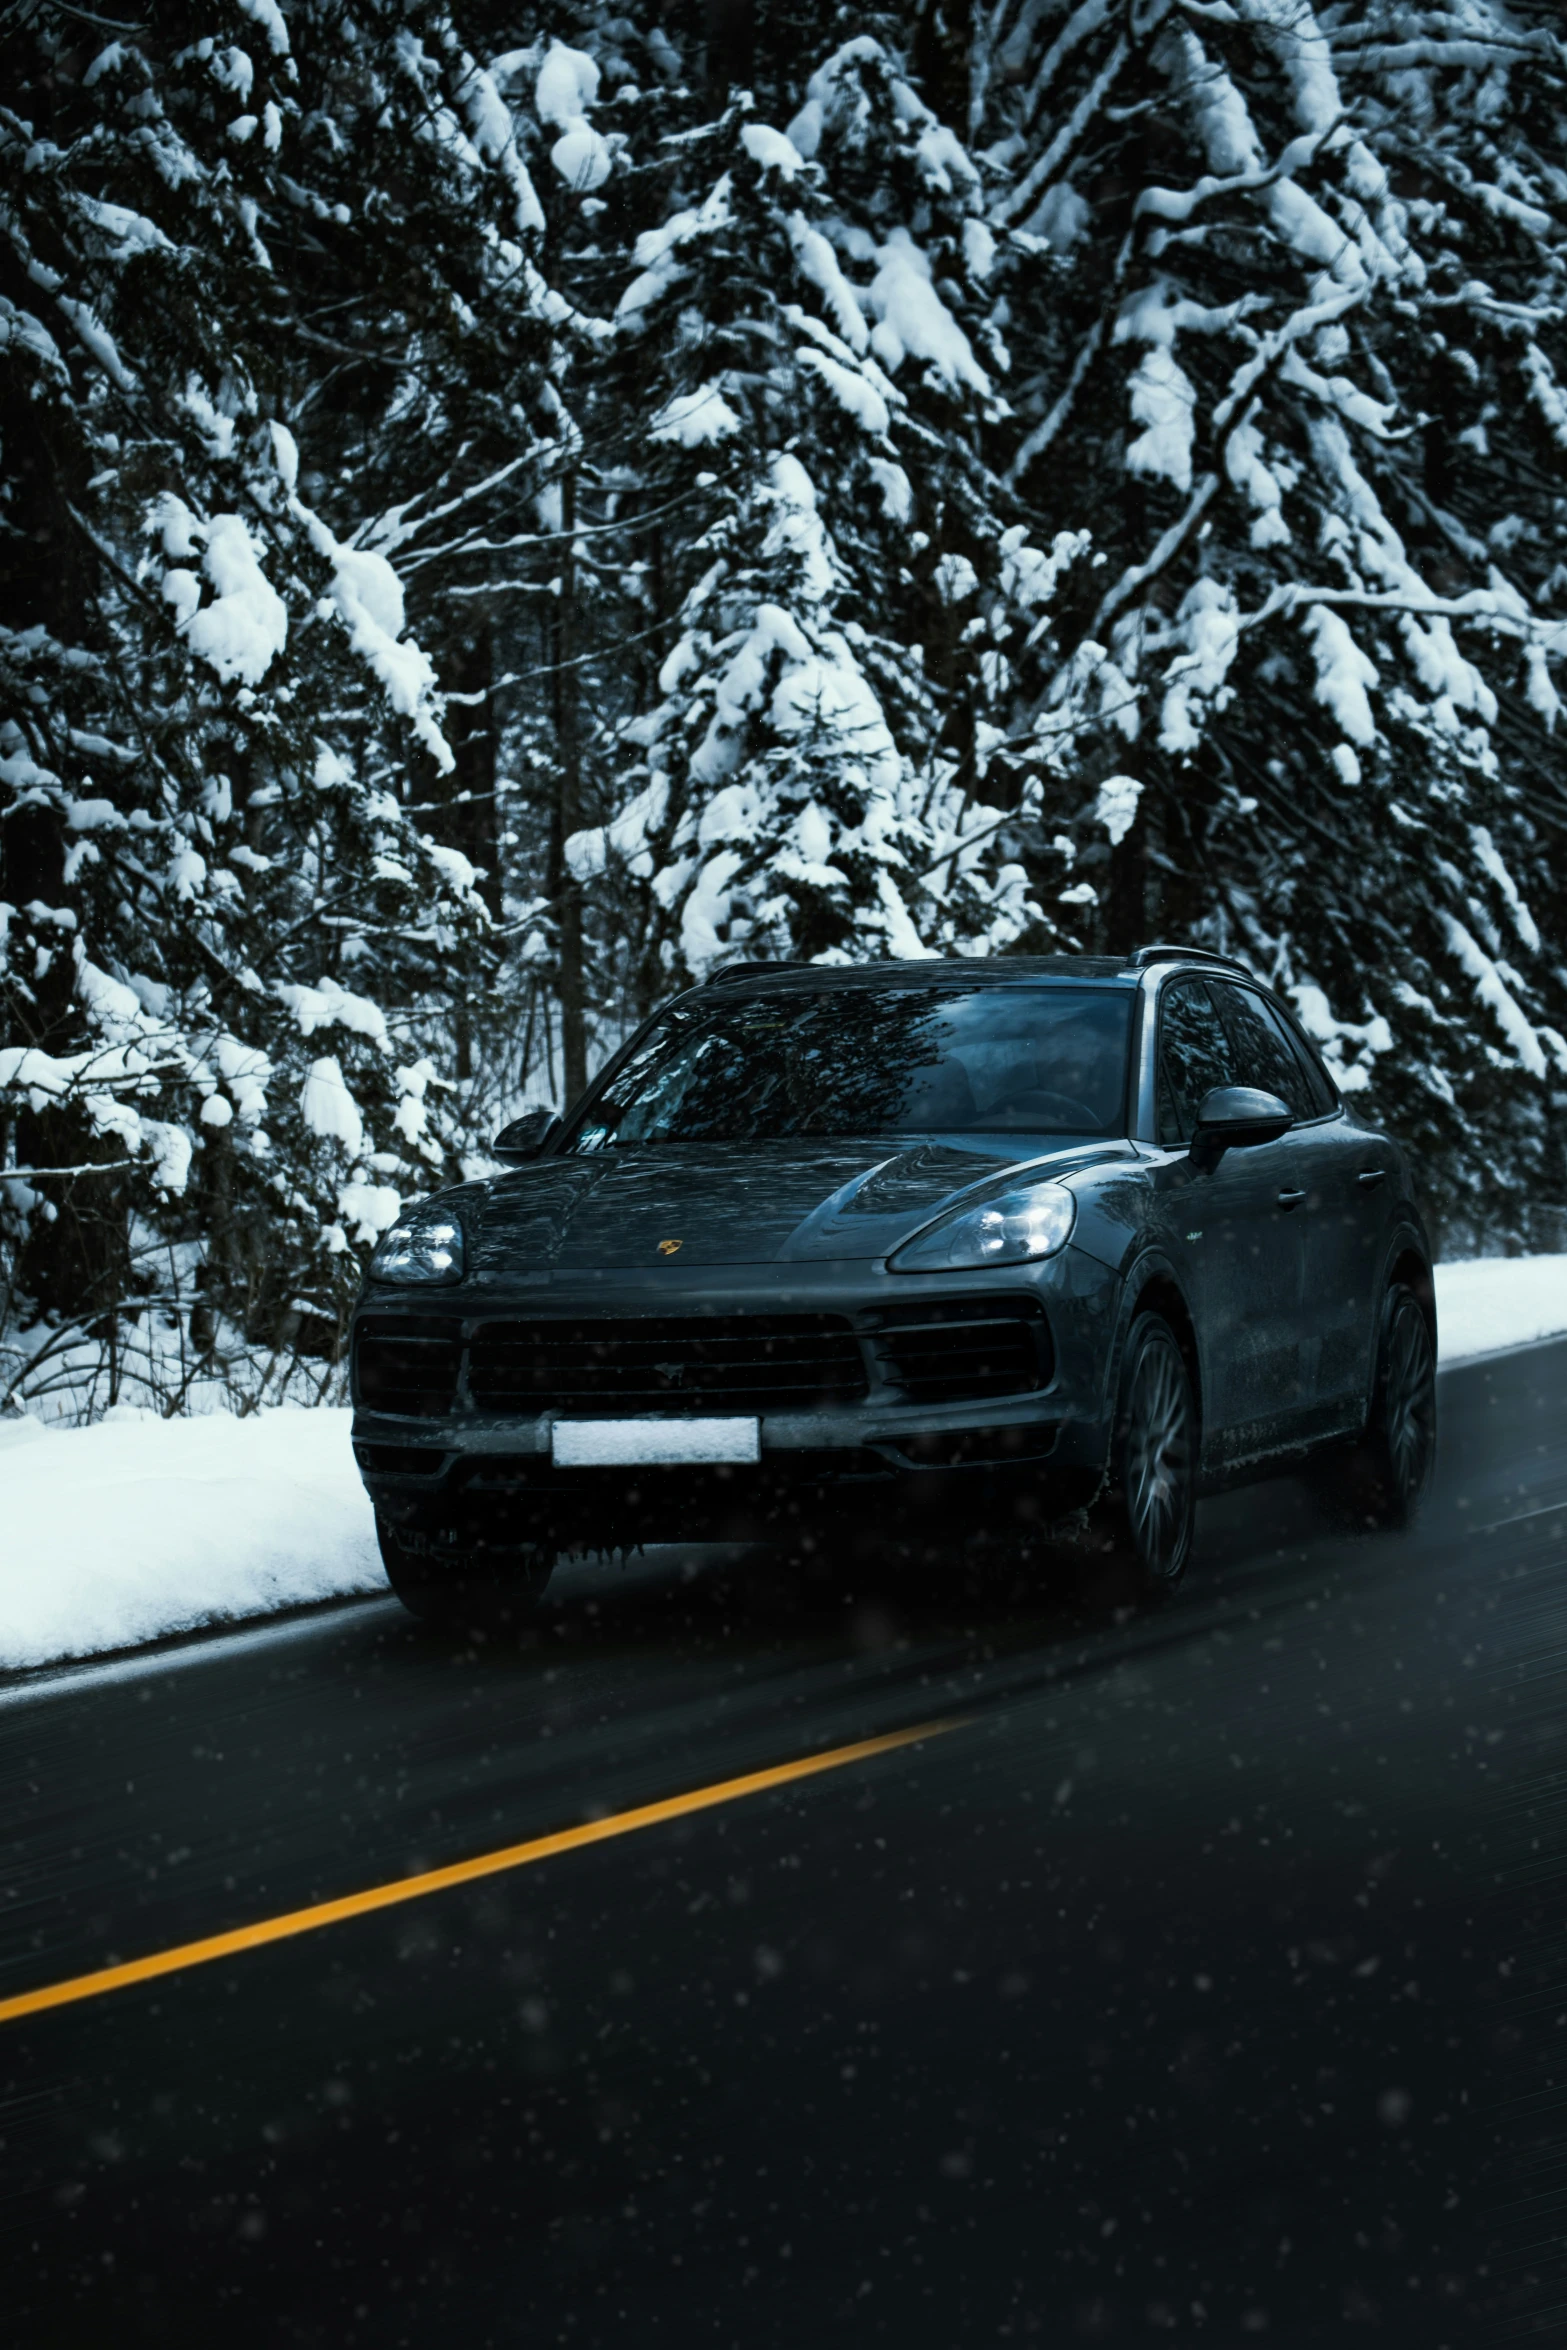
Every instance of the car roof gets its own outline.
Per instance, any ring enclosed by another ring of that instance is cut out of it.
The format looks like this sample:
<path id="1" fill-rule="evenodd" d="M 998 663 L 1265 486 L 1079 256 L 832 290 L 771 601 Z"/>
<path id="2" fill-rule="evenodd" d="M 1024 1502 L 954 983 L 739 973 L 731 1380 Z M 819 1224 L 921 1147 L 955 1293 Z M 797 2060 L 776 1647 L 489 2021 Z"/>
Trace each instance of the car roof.
<path id="1" fill-rule="evenodd" d="M 703 990 L 763 988 L 813 992 L 819 989 L 859 989 L 893 985 L 953 985 L 968 988 L 1042 981 L 1107 980 L 1131 983 L 1138 975 L 1119 957 L 1075 957 L 940 958 L 892 960 L 853 965 L 770 963 L 730 965 L 710 975 Z"/>
<path id="2" fill-rule="evenodd" d="M 1091 982 L 1124 988 L 1135 987 L 1152 965 L 1191 963 L 1202 968 L 1222 968 L 1250 978 L 1240 962 L 1202 949 L 1177 946 L 1140 948 L 1128 956 L 1066 955 L 904 959 L 849 965 L 790 962 L 735 961 L 709 974 L 703 988 L 816 990 L 824 987 L 856 989 L 912 984 L 974 987 Z"/>

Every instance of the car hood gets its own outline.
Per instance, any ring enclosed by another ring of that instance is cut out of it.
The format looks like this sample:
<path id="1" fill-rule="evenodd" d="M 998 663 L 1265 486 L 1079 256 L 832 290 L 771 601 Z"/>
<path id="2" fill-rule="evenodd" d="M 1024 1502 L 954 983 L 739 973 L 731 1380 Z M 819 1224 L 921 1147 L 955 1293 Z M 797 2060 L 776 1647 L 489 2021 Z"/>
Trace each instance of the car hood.
<path id="1" fill-rule="evenodd" d="M 681 1268 L 882 1258 L 963 1192 L 1018 1165 L 1045 1176 L 1128 1154 L 1126 1144 L 1034 1137 L 918 1141 L 899 1146 L 882 1141 L 632 1148 L 548 1161 L 493 1178 L 467 1191 L 463 1203 L 470 1272 L 493 1277 L 544 1269 L 646 1268 L 677 1257 Z"/>

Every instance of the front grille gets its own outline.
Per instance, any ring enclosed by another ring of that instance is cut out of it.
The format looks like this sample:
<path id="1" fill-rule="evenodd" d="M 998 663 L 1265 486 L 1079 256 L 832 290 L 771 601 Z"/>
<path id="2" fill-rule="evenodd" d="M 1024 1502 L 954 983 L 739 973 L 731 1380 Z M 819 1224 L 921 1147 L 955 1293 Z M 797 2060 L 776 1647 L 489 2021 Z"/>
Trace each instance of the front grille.
<path id="1" fill-rule="evenodd" d="M 356 1335 L 353 1367 L 355 1400 L 368 1410 L 428 1418 L 445 1416 L 453 1409 L 461 1368 L 462 1328 L 460 1321 L 421 1317 L 401 1320 L 375 1319 L 361 1323 Z"/>
<path id="2" fill-rule="evenodd" d="M 845 1317 L 818 1315 L 481 1323 L 470 1345 L 469 1392 L 476 1409 L 487 1412 L 536 1412 L 548 1406 L 568 1412 L 699 1412 L 720 1403 L 726 1411 L 744 1414 L 807 1410 L 863 1400 L 868 1385 L 860 1349 Z"/>
<path id="3" fill-rule="evenodd" d="M 1051 1369 L 1048 1334 L 1041 1315 L 1014 1301 L 950 1300 L 920 1307 L 894 1308 L 883 1317 L 873 1342 L 882 1378 L 913 1404 L 940 1404 L 996 1398 L 1036 1391 L 1048 1382 Z"/>
<path id="4" fill-rule="evenodd" d="M 864 1310 L 856 1315 L 818 1314 L 556 1320 L 481 1320 L 466 1327 L 453 1317 L 368 1317 L 357 1330 L 354 1353 L 354 1400 L 368 1411 L 434 1420 L 458 1411 L 531 1417 L 550 1408 L 568 1415 L 723 1412 L 758 1416 L 859 1404 L 872 1392 L 867 1369 L 874 1368 L 877 1398 L 910 1405 L 941 1405 L 1025 1395 L 1047 1386 L 1053 1370 L 1048 1326 L 1027 1299 L 966 1298 Z"/>

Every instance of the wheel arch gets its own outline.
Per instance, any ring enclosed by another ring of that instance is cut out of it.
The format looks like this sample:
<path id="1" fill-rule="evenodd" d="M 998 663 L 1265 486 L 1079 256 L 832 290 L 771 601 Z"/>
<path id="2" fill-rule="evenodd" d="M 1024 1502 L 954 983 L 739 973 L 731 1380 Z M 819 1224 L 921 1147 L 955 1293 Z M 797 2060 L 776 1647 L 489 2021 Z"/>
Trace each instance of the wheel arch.
<path id="1" fill-rule="evenodd" d="M 1428 1252 L 1414 1229 L 1406 1223 L 1395 1230 L 1388 1245 L 1381 1284 L 1374 1301 L 1375 1322 L 1366 1373 L 1364 1416 L 1368 1426 L 1375 1408 L 1387 1295 L 1394 1286 L 1405 1285 L 1413 1294 L 1427 1324 L 1434 1355 L 1438 1350 L 1438 1325 L 1433 1272 Z"/>
<path id="2" fill-rule="evenodd" d="M 1416 1299 L 1427 1322 L 1434 1347 L 1437 1339 L 1437 1318 L 1433 1271 L 1425 1254 L 1415 1242 L 1412 1235 L 1405 1233 L 1396 1238 L 1383 1288 L 1399 1284 L 1408 1287 Z"/>
<path id="3" fill-rule="evenodd" d="M 1201 1366 L 1194 1322 L 1184 1296 L 1173 1277 L 1165 1272 L 1150 1275 L 1141 1285 L 1134 1303 L 1131 1321 L 1144 1311 L 1156 1312 L 1169 1323 L 1180 1347 L 1191 1382 L 1200 1426 L 1203 1420 L 1203 1395 Z"/>
<path id="4" fill-rule="evenodd" d="M 1201 1356 L 1195 1325 L 1187 1299 L 1169 1263 L 1160 1257 L 1149 1257 L 1132 1266 L 1125 1281 L 1122 1312 L 1110 1369 L 1109 1408 L 1113 1420 L 1127 1338 L 1140 1312 L 1156 1311 L 1169 1323 L 1178 1341 L 1192 1386 L 1200 1436 L 1205 1426 L 1204 1391 Z"/>

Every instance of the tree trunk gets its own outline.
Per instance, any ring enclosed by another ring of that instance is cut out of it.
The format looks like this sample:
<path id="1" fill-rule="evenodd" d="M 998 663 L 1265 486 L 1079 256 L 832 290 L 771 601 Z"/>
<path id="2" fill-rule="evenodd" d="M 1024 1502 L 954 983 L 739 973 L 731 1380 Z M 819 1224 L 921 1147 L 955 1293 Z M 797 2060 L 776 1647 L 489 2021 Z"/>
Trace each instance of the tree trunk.
<path id="1" fill-rule="evenodd" d="M 503 884 L 496 795 L 497 769 L 497 728 L 493 694 L 494 662 L 491 630 L 488 622 L 481 622 L 472 637 L 449 645 L 440 668 L 449 689 L 447 732 L 456 764 L 442 788 L 452 804 L 446 836 L 480 871 L 479 890 L 492 914 L 499 916 Z"/>
<path id="2" fill-rule="evenodd" d="M 497 807 L 497 723 L 492 690 L 494 675 L 493 640 L 488 621 L 480 621 L 472 635 L 448 644 L 440 668 L 450 687 L 447 728 L 456 764 L 439 789 L 450 805 L 444 821 L 445 838 L 468 858 L 479 874 L 478 889 L 492 916 L 499 918 L 503 900 L 500 835 Z M 455 1065 L 459 1082 L 467 1084 L 475 1070 L 475 1002 L 481 998 L 482 978 L 470 972 L 454 1007 Z"/>
<path id="3" fill-rule="evenodd" d="M 707 93 L 713 112 L 721 114 L 732 87 L 750 87 L 754 81 L 756 33 L 754 0 L 705 0 Z"/>
<path id="4" fill-rule="evenodd" d="M 1105 946 L 1111 954 L 1128 954 L 1141 944 L 1148 943 L 1146 908 L 1147 876 L 1147 837 L 1145 808 L 1147 792 L 1129 832 L 1110 852 L 1108 886 L 1104 909 Z"/>
<path id="5" fill-rule="evenodd" d="M 46 441 L 28 402 L 12 396 L 1 417 L 14 551 L 0 570 L 0 625 L 21 632 L 41 627 L 67 647 L 89 647 L 97 639 L 95 558 L 85 537 L 68 519 L 68 504 L 87 502 L 79 451 Z M 57 807 L 22 801 L 11 809 L 0 832 L 0 901 L 12 911 L 12 969 L 28 973 L 28 984 L 0 986 L 0 1046 L 34 1047 L 62 1057 L 82 1048 L 88 1031 L 76 993 L 71 934 L 27 912 L 34 903 L 53 910 L 67 903 L 65 822 Z M 124 1295 L 130 1270 L 126 1202 L 117 1177 L 106 1175 L 46 1182 L 49 1215 L 30 1222 L 15 1269 L 17 1288 L 39 1310 L 91 1324 Z M 17 1163 L 42 1167 L 121 1161 L 127 1154 L 120 1140 L 97 1134 L 84 1110 L 64 1105 L 41 1114 L 19 1107 L 14 1122 Z M 33 739 L 44 767 L 52 763 L 46 730 Z M 48 727 L 48 714 L 30 713 L 27 723 Z"/>
<path id="6" fill-rule="evenodd" d="M 981 29 L 970 22 L 964 0 L 925 0 L 914 20 L 910 57 L 922 96 L 943 121 L 966 135 L 970 130 L 970 45 Z"/>
<path id="7" fill-rule="evenodd" d="M 579 674 L 574 665 L 578 651 L 577 596 L 574 537 L 576 518 L 576 479 L 569 473 L 562 484 L 562 526 L 564 537 L 558 604 L 556 698 L 558 768 L 555 816 L 556 894 L 562 1045 L 562 1113 L 567 1112 L 586 1086 L 586 1053 L 582 890 L 566 856 L 566 845 L 582 823 Z"/>

